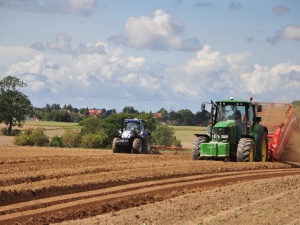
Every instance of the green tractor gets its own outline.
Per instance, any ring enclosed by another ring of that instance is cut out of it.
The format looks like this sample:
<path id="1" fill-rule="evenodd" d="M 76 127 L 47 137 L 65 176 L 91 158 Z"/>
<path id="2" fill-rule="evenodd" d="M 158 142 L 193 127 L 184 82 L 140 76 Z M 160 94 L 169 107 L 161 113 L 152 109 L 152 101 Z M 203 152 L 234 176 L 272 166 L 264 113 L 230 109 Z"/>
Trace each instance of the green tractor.
<path id="1" fill-rule="evenodd" d="M 215 102 L 215 103 L 211 101 L 211 115 L 210 124 L 208 125 L 206 134 L 195 134 L 195 138 L 192 149 L 192 160 L 205 159 L 217 159 L 242 162 L 252 162 L 257 161 L 264 162 L 268 161 L 268 129 L 264 126 L 260 124 L 262 118 L 256 116 L 256 112 L 262 112 L 262 106 L 252 103 L 252 96 L 249 101 L 239 100 L 235 100 L 231 97 L 230 100 L 223 100 Z M 205 110 L 205 103 L 201 103 L 202 110 Z"/>

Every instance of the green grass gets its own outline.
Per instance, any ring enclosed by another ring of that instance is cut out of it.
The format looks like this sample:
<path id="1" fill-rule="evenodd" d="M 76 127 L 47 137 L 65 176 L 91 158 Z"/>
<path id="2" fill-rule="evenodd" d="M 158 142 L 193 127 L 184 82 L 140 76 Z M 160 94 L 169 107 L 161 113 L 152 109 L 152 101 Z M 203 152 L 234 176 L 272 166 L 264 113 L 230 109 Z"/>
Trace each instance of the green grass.
<path id="1" fill-rule="evenodd" d="M 78 128 L 78 123 L 61 122 L 49 121 L 26 121 L 25 123 L 25 127 L 26 125 L 29 126 L 45 127 L 62 128 L 62 129 L 69 128 Z"/>
<path id="2" fill-rule="evenodd" d="M 183 142 L 188 142 L 192 143 L 194 139 L 194 134 L 201 134 L 206 132 L 206 127 L 192 126 L 171 126 L 174 128 L 175 132 L 176 139 L 180 140 Z"/>

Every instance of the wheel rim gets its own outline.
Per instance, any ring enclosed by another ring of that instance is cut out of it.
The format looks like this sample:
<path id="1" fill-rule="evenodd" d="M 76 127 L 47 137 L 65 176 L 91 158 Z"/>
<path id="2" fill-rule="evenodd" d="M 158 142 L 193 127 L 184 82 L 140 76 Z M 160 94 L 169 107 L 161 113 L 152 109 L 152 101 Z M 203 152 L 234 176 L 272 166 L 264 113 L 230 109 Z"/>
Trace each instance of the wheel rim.
<path id="1" fill-rule="evenodd" d="M 262 162 L 266 162 L 267 160 L 267 156 L 268 158 L 267 153 L 267 149 L 266 140 L 264 139 L 262 143 Z"/>

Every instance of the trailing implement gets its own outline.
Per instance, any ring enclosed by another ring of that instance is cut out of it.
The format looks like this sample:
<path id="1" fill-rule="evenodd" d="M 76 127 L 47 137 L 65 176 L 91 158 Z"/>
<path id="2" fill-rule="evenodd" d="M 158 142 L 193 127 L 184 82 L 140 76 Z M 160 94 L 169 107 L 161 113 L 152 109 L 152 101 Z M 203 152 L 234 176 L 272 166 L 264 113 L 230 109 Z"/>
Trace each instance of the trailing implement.
<path id="1" fill-rule="evenodd" d="M 121 134 L 113 139 L 112 147 L 113 153 L 146 153 L 146 154 L 150 153 L 151 149 L 151 143 L 152 139 L 151 134 L 150 132 L 146 130 L 146 122 L 145 120 L 135 119 L 125 119 L 121 129 L 119 133 Z"/>
<path id="2" fill-rule="evenodd" d="M 264 110 L 258 113 L 261 118 L 261 122 L 264 126 L 268 127 L 268 141 L 269 159 L 272 161 L 279 160 L 281 156 L 284 151 L 288 151 L 286 147 L 289 143 L 291 137 L 294 130 L 298 129 L 297 124 L 297 118 L 296 114 L 295 109 L 290 103 L 260 103 Z"/>
<path id="3" fill-rule="evenodd" d="M 211 119 L 207 130 L 207 134 L 195 134 L 195 139 L 193 143 L 192 154 L 192 160 L 205 159 L 218 159 L 242 162 L 247 162 L 260 161 L 264 162 L 268 161 L 268 130 L 266 126 L 260 124 L 261 118 L 257 116 L 257 112 L 262 112 L 262 106 L 252 102 L 252 97 L 249 101 L 239 100 L 235 100 L 232 98 L 229 100 L 224 100 L 215 102 L 211 102 Z M 202 105 L 202 110 L 205 110 L 205 102 Z"/>

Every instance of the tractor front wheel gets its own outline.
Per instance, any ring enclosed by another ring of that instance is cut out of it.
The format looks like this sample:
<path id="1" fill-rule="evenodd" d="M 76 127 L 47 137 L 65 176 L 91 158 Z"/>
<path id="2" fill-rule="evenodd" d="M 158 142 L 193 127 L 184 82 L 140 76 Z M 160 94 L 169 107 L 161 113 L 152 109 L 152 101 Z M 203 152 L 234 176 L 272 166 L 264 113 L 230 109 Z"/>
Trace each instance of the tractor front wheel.
<path id="1" fill-rule="evenodd" d="M 116 145 L 116 141 L 120 140 L 120 138 L 114 138 L 113 140 L 112 147 L 113 153 L 120 153 L 120 151 Z"/>
<path id="2" fill-rule="evenodd" d="M 209 141 L 208 137 L 202 136 L 196 136 L 193 142 L 192 153 L 192 160 L 196 160 L 200 159 L 200 154 L 201 144 L 204 143 L 208 143 Z"/>
<path id="3" fill-rule="evenodd" d="M 139 138 L 135 138 L 133 141 L 133 146 L 132 153 L 136 153 L 138 154 L 142 152 L 142 140 Z"/>
<path id="4" fill-rule="evenodd" d="M 239 162 L 253 162 L 254 160 L 255 144 L 253 139 L 251 138 L 241 138 L 238 144 L 237 151 L 237 155 L 236 155 L 238 163 Z"/>

